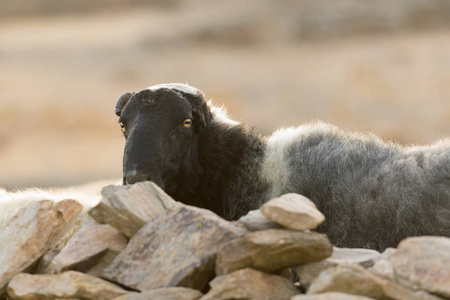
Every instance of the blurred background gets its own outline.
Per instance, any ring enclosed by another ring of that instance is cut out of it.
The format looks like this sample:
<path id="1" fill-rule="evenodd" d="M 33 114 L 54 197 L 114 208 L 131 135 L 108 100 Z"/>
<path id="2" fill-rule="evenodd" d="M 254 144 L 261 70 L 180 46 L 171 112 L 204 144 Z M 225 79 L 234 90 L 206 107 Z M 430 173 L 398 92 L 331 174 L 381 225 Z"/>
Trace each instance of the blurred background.
<path id="1" fill-rule="evenodd" d="M 233 118 L 255 126 L 265 135 L 282 126 L 293 126 L 319 119 L 352 131 L 373 132 L 387 139 L 406 144 L 424 144 L 450 135 L 450 0 L 260 0 L 256 1 L 222 0 L 0 0 L 0 188 L 61 186 L 79 184 L 94 180 L 114 178 L 120 179 L 124 141 L 114 113 L 115 102 L 124 92 L 141 90 L 150 85 L 168 82 L 183 82 L 197 87 L 217 104 L 224 104 Z"/>

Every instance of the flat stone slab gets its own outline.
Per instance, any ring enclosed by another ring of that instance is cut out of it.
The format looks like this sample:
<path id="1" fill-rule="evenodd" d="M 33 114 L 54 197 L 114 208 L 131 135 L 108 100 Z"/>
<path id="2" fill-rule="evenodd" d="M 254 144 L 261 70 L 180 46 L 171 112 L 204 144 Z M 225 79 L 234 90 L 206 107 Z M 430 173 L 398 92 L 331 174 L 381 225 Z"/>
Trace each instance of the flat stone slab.
<path id="1" fill-rule="evenodd" d="M 23 273 L 16 275 L 9 284 L 7 289 L 8 295 L 14 299 L 21 300 L 31 300 L 63 298 L 64 299 L 70 298 L 81 299 L 104 300 L 109 300 L 128 293 L 130 293 L 116 285 L 98 278 L 74 271 L 69 271 L 61 274 L 43 275 L 34 275 Z"/>
<path id="2" fill-rule="evenodd" d="M 105 187 L 102 191 L 103 197 L 99 204 L 89 211 L 90 216 L 99 223 L 105 223 L 110 225 L 126 235 L 127 237 L 131 237 L 145 224 L 156 218 L 178 204 L 160 188 L 152 182 L 147 181 L 137 183 L 132 185 L 120 186 L 111 186 Z"/>
<path id="3" fill-rule="evenodd" d="M 441 298 L 434 296 L 423 291 L 414 291 L 396 283 L 376 276 L 359 265 L 353 264 L 343 264 L 323 271 L 308 289 L 307 294 L 318 294 L 326 292 L 339 292 L 363 296 L 376 299 L 411 300 L 440 300 Z"/>
<path id="4" fill-rule="evenodd" d="M 113 258 L 112 256 L 108 263 L 126 247 L 128 240 L 123 234 L 107 224 L 99 224 L 92 221 L 83 227 L 69 240 L 67 244 L 52 260 L 47 268 L 49 273 L 59 273 L 68 270 L 73 270 L 83 272 L 87 272 L 104 258 L 109 253 L 113 253 Z"/>
<path id="5" fill-rule="evenodd" d="M 256 231 L 268 229 L 282 229 L 283 227 L 279 224 L 265 217 L 259 209 L 250 211 L 245 215 L 240 218 L 236 223 L 240 224 L 246 228 L 250 231 Z"/>
<path id="6" fill-rule="evenodd" d="M 326 293 L 311 295 L 298 295 L 291 298 L 290 300 L 371 300 L 374 298 L 371 298 L 363 296 L 354 295 L 338 292 L 326 292 Z"/>
<path id="7" fill-rule="evenodd" d="M 236 270 L 250 267 L 259 270 L 271 273 L 279 270 L 285 268 L 303 263 L 312 262 L 324 259 L 328 257 L 332 254 L 332 246 L 327 239 L 326 235 L 313 232 L 306 232 L 276 229 L 269 229 L 267 230 L 253 232 L 241 237 L 235 239 L 225 244 L 218 254 L 216 262 L 216 274 L 219 275 L 230 273 Z"/>
<path id="8" fill-rule="evenodd" d="M 295 295 L 299 293 L 298 289 L 294 286 L 290 280 L 276 275 L 271 275 L 248 268 L 242 269 L 229 274 L 217 277 L 212 281 L 210 282 L 211 290 L 200 300 L 222 300 L 235 299 L 258 300 L 288 300 Z"/>
<path id="9" fill-rule="evenodd" d="M 55 246 L 63 234 L 69 230 L 71 226 L 82 210 L 81 204 L 74 200 L 64 200 L 57 203 L 47 200 L 32 202 L 18 211 L 9 221 L 6 226 L 0 232 L 0 250 L 0 296 L 4 291 L 10 279 L 27 268 L 39 259 L 46 251 Z"/>
<path id="10" fill-rule="evenodd" d="M 326 269 L 341 264 L 358 264 L 365 268 L 368 268 L 374 265 L 375 261 L 380 257 L 380 253 L 377 251 L 368 249 L 346 248 L 341 248 L 333 247 L 333 252 L 331 256 L 323 260 L 315 262 L 299 265 L 294 268 L 298 276 L 303 287 L 308 288 L 310 285 L 319 274 Z"/>
<path id="11" fill-rule="evenodd" d="M 222 219 L 210 211 L 185 205 L 177 207 L 142 227 L 132 238 L 125 249 L 102 274 L 104 278 L 128 287 L 142 291 L 146 291 L 158 288 L 179 286 L 188 287 L 202 291 L 206 288 L 207 284 L 214 276 L 214 263 L 218 249 L 228 241 L 249 232 L 244 229 Z"/>
<path id="12" fill-rule="evenodd" d="M 442 237 L 423 236 L 425 237 L 419 237 L 407 238 L 400 243 L 395 253 L 388 258 L 392 264 L 394 271 L 396 280 L 401 283 L 409 286 L 415 289 L 420 288 L 444 297 L 450 298 L 450 238 Z"/>
<path id="13" fill-rule="evenodd" d="M 200 291 L 189 288 L 181 287 L 173 287 L 169 288 L 162 288 L 149 291 L 142 293 L 133 293 L 113 299 L 114 300 L 149 300 L 147 299 L 156 300 L 196 300 L 200 299 L 203 295 Z"/>
<path id="14" fill-rule="evenodd" d="M 291 193 L 271 200 L 267 202 L 260 208 L 263 215 L 272 220 L 288 228 L 296 230 L 301 230 L 314 229 L 325 220 L 324 215 L 320 212 L 312 201 L 302 195 Z"/>

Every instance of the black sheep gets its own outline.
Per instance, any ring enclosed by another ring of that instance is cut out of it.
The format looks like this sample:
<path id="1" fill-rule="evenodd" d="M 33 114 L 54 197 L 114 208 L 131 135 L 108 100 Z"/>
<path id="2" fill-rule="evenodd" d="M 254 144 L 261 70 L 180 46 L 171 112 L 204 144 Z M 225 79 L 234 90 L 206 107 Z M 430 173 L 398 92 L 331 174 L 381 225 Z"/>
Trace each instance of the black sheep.
<path id="1" fill-rule="evenodd" d="M 263 137 L 253 129 L 228 119 L 222 110 L 205 101 L 201 92 L 185 84 L 160 84 L 138 92 L 124 94 L 116 104 L 116 112 L 126 139 L 123 167 L 125 185 L 147 180 L 154 181 L 175 199 L 186 204 L 207 208 L 228 220 L 234 220 L 251 210 L 259 208 L 265 201 L 286 193 L 299 193 L 311 199 L 327 219 L 317 230 L 326 233 L 334 244 L 341 247 L 365 247 L 379 250 L 397 246 L 399 241 L 409 236 L 426 235 L 450 236 L 450 139 L 442 140 L 430 146 L 418 147 L 405 147 L 392 143 L 385 142 L 373 135 L 348 134 L 328 124 L 316 123 L 279 130 L 269 137 Z"/>

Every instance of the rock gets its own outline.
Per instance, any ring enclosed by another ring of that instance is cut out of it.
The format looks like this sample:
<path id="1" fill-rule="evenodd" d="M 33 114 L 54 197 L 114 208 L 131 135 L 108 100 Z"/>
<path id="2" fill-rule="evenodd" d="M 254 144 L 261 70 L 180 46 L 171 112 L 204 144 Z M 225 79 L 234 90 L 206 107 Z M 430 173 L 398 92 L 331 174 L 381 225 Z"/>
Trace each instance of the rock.
<path id="1" fill-rule="evenodd" d="M 392 255 L 396 252 L 396 248 L 388 248 L 380 255 L 379 259 L 376 260 L 374 265 L 370 268 L 368 270 L 374 274 L 389 280 L 394 280 L 394 271 L 392 265 L 389 260 Z"/>
<path id="2" fill-rule="evenodd" d="M 92 221 L 86 225 L 72 237 L 64 248 L 53 259 L 48 268 L 48 273 L 59 273 L 68 270 L 73 270 L 83 272 L 87 272 L 104 258 L 108 253 L 112 253 L 108 258 L 108 264 L 112 262 L 113 258 L 116 256 L 125 248 L 128 241 L 126 237 L 108 224 L 99 224 Z M 96 274 L 100 274 L 102 270 L 96 272 Z"/>
<path id="3" fill-rule="evenodd" d="M 43 275 L 33 275 L 22 273 L 15 276 L 10 282 L 7 289 L 8 295 L 14 299 L 21 300 L 31 300 L 63 298 L 89 299 L 100 300 L 108 300 L 129 293 L 129 292 L 113 284 L 95 277 L 90 276 L 76 271 L 69 271 L 61 274 Z"/>
<path id="4" fill-rule="evenodd" d="M 380 257 L 380 253 L 375 250 L 359 248 L 342 248 L 334 247 L 332 256 L 329 258 L 332 262 L 336 262 L 336 264 L 351 263 L 360 265 L 364 268 L 368 268 L 374 265 L 375 261 Z"/>
<path id="5" fill-rule="evenodd" d="M 261 207 L 261 211 L 264 216 L 288 228 L 296 230 L 301 230 L 314 229 L 325 220 L 324 216 L 316 207 L 312 201 L 302 195 L 290 193 L 281 196 L 281 197 L 273 199 L 267 202 Z"/>
<path id="6" fill-rule="evenodd" d="M 385 295 L 383 299 L 404 300 L 444 300 L 441 298 L 436 296 L 420 290 L 418 291 L 414 291 L 396 283 L 391 281 L 382 279 L 381 282 L 383 289 L 384 295 Z"/>
<path id="7" fill-rule="evenodd" d="M 99 277 L 101 278 L 101 276 L 106 268 L 112 263 L 115 258 L 120 253 L 110 249 L 108 250 L 107 250 L 105 255 L 91 268 L 86 272 L 85 273 L 92 276 Z"/>
<path id="8" fill-rule="evenodd" d="M 403 286 L 376 276 L 359 265 L 353 264 L 343 264 L 323 271 L 313 283 L 312 283 L 307 292 L 309 294 L 318 294 L 326 292 L 341 292 L 351 294 L 364 296 L 376 299 L 411 300 L 438 300 L 439 298 L 422 291 L 413 291 Z"/>
<path id="9" fill-rule="evenodd" d="M 42 201 L 32 202 L 18 211 L 9 221 L 7 226 L 0 231 L 0 245 L 8 245 L 0 248 L 0 295 L 4 292 L 7 284 L 11 278 L 33 264 L 48 250 L 56 245 L 63 234 L 68 230 L 83 208 L 76 200 L 64 200 L 57 203 L 47 200 Z"/>
<path id="10" fill-rule="evenodd" d="M 399 245 L 396 252 L 389 259 L 394 269 L 395 277 L 398 282 L 413 288 L 421 288 L 438 295 L 448 298 L 450 298 L 450 238 L 440 237 L 423 236 L 419 237 L 408 238 L 402 241 Z"/>
<path id="11" fill-rule="evenodd" d="M 35 272 L 24 272 L 27 273 L 46 274 L 48 273 L 48 269 L 50 264 L 53 259 L 60 251 L 61 250 L 57 250 L 54 249 L 47 251 L 38 261 L 36 268 L 34 271 Z"/>
<path id="12" fill-rule="evenodd" d="M 302 263 L 317 261 L 329 257 L 332 253 L 332 247 L 327 238 L 326 235 L 313 232 L 306 232 L 275 229 L 253 232 L 241 237 L 235 239 L 225 244 L 218 254 L 216 262 L 216 274 L 221 275 L 229 273 L 239 269 L 250 267 L 259 270 L 267 272 L 273 272 Z"/>
<path id="13" fill-rule="evenodd" d="M 56 202 L 55 201 L 55 206 L 58 211 L 64 211 L 66 216 L 63 216 L 64 221 L 64 225 L 62 230 L 58 232 L 54 238 L 54 240 L 51 244 L 51 249 L 59 250 L 63 248 L 71 237 L 79 230 L 84 222 L 86 222 L 86 219 L 91 219 L 84 211 L 83 205 L 75 200 L 70 199 Z"/>
<path id="14" fill-rule="evenodd" d="M 297 295 L 291 298 L 290 300 L 369 300 L 374 299 L 363 296 L 353 295 L 344 293 L 336 292 L 328 292 L 326 293 L 311 295 Z"/>
<path id="15" fill-rule="evenodd" d="M 327 292 L 340 292 L 358 295 L 365 296 L 381 300 L 384 295 L 382 285 L 375 276 L 368 272 L 362 267 L 358 265 L 348 264 L 343 264 L 323 271 L 311 285 L 308 290 L 307 294 L 315 294 Z"/>
<path id="16" fill-rule="evenodd" d="M 149 299 L 154 300 L 196 300 L 200 299 L 203 295 L 200 291 L 189 288 L 181 287 L 172 287 L 170 288 L 162 288 L 149 291 L 142 293 L 131 293 L 128 295 L 117 297 L 113 300 L 145 300 Z"/>
<path id="17" fill-rule="evenodd" d="M 230 299 L 263 300 L 287 300 L 299 293 L 296 287 L 288 279 L 275 275 L 271 275 L 247 268 L 229 274 L 217 277 L 212 281 L 210 282 L 211 290 L 200 300 L 221 300 Z"/>
<path id="18" fill-rule="evenodd" d="M 127 237 L 131 237 L 145 224 L 151 221 L 178 204 L 153 182 L 146 181 L 137 183 L 132 185 L 120 186 L 108 186 L 102 190 L 103 198 L 100 203 L 88 212 L 98 223 L 107 223 L 126 235 Z"/>
<path id="19" fill-rule="evenodd" d="M 375 275 L 382 277 L 389 280 L 395 280 L 394 277 L 394 271 L 392 265 L 389 261 L 382 259 L 381 259 L 377 261 L 373 267 L 368 270 Z"/>
<path id="20" fill-rule="evenodd" d="M 173 209 L 141 228 L 130 241 L 125 249 L 103 273 L 104 278 L 141 291 L 146 291 L 158 288 L 178 286 L 189 287 L 203 291 L 207 284 L 214 276 L 214 264 L 218 249 L 225 243 L 248 232 L 244 229 L 236 226 L 222 219 L 208 210 L 183 205 Z"/>
<path id="21" fill-rule="evenodd" d="M 379 258 L 379 259 L 390 260 L 390 257 L 394 254 L 395 254 L 397 249 L 395 248 L 386 248 L 381 254 Z"/>
<path id="22" fill-rule="evenodd" d="M 250 231 L 255 231 L 269 229 L 279 229 L 283 228 L 282 226 L 275 222 L 265 217 L 259 209 L 257 210 L 253 210 L 249 212 L 245 215 L 240 218 L 236 223 L 241 224 Z"/>
<path id="23" fill-rule="evenodd" d="M 340 264 L 347 264 L 351 263 L 358 264 L 365 268 L 371 267 L 374 263 L 376 259 L 380 256 L 380 253 L 374 250 L 366 249 L 345 248 L 341 248 L 333 247 L 333 251 L 332 255 L 328 258 L 320 261 L 296 266 L 294 269 L 298 276 L 303 287 L 308 288 L 310 285 L 319 274 L 326 269 L 333 267 Z"/>

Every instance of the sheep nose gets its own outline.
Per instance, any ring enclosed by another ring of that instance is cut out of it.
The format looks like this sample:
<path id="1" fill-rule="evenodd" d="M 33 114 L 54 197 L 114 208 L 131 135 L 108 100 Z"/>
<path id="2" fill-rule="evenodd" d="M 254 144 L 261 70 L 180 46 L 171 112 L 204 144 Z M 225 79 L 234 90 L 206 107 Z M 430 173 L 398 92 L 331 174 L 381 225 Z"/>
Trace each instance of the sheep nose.
<path id="1" fill-rule="evenodd" d="M 149 181 L 150 180 L 150 176 L 148 174 L 142 173 L 135 171 L 130 171 L 132 172 L 127 172 L 124 177 L 124 184 L 133 184 L 139 182 L 145 181 Z"/>

